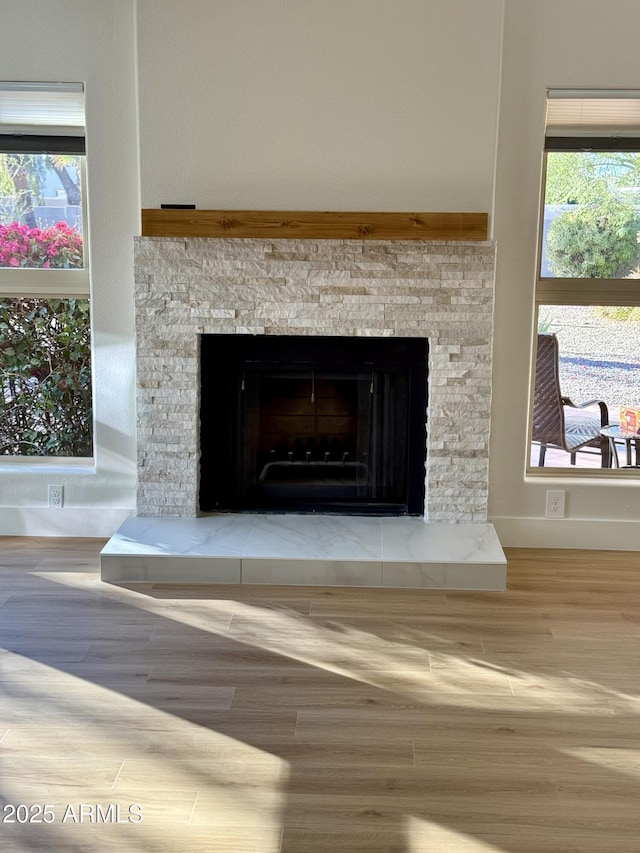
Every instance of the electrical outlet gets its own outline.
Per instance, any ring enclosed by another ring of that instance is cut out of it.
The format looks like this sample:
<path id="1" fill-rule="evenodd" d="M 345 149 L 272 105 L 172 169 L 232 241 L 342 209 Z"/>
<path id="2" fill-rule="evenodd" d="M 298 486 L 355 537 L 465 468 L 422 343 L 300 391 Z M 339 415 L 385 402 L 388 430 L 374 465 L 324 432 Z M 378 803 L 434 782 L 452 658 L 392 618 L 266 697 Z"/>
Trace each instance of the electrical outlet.
<path id="1" fill-rule="evenodd" d="M 50 485 L 48 487 L 48 504 L 49 508 L 55 508 L 60 509 L 63 507 L 64 497 L 64 487 L 61 485 Z"/>
<path id="2" fill-rule="evenodd" d="M 546 491 L 546 518 L 556 518 L 560 519 L 565 517 L 565 500 L 566 492 L 562 490 L 555 491 L 553 490 Z"/>

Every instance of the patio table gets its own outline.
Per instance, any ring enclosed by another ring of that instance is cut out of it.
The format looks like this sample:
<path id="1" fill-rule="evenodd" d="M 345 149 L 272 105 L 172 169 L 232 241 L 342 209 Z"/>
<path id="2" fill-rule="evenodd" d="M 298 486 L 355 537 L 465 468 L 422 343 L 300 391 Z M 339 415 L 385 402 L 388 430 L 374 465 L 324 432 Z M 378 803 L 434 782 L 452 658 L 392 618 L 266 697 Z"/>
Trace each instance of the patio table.
<path id="1" fill-rule="evenodd" d="M 616 441 L 624 441 L 626 446 L 626 465 L 623 467 L 639 467 L 640 434 L 626 430 L 618 425 L 610 425 L 612 424 L 601 427 L 600 434 L 609 440 L 610 452 L 610 467 L 620 468 L 620 464 L 616 445 Z M 635 466 L 632 461 L 632 442 L 634 443 L 636 453 Z"/>

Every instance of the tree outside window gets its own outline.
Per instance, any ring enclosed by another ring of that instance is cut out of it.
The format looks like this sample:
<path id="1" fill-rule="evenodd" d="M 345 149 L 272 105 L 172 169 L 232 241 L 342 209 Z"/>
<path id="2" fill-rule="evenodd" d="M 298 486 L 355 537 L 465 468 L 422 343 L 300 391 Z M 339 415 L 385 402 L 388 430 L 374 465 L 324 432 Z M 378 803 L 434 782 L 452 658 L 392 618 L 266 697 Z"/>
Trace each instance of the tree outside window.
<path id="1" fill-rule="evenodd" d="M 637 239 L 640 228 L 640 154 L 636 152 L 554 151 L 547 154 L 545 205 L 545 219 L 548 225 L 543 246 L 543 269 L 552 277 L 612 279 L 629 277 L 640 266 L 640 244 Z"/>

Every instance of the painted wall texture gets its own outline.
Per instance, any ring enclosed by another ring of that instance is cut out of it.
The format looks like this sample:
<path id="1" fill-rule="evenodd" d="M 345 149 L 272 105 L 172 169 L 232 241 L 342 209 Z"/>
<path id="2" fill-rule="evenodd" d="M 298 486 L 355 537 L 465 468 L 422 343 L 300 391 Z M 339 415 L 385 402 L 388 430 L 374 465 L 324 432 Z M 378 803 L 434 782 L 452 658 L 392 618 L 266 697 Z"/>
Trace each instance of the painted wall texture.
<path id="1" fill-rule="evenodd" d="M 203 208 L 353 210 L 485 211 L 491 208 L 500 66 L 502 0 L 397 0 L 267 0 L 234 0 L 185 0 L 178 11 L 173 0 L 138 0 L 142 203 L 151 208 L 163 202 L 192 202 Z"/>

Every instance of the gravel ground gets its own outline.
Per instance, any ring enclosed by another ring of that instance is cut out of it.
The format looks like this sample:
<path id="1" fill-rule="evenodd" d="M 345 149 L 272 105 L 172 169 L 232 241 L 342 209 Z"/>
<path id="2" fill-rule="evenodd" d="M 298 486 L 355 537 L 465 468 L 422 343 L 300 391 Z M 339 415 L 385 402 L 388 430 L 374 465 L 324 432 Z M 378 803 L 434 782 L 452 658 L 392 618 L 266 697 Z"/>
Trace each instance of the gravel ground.
<path id="1" fill-rule="evenodd" d="M 615 320 L 599 317 L 590 306 L 545 306 L 540 309 L 540 319 L 550 321 L 549 331 L 558 335 L 560 350 L 560 376 L 562 393 L 578 404 L 593 399 L 604 400 L 613 412 L 612 422 L 617 421 L 618 415 L 617 411 L 622 404 L 640 407 L 640 322 L 628 320 Z"/>

